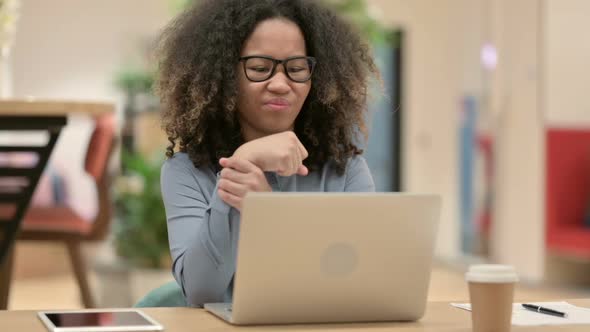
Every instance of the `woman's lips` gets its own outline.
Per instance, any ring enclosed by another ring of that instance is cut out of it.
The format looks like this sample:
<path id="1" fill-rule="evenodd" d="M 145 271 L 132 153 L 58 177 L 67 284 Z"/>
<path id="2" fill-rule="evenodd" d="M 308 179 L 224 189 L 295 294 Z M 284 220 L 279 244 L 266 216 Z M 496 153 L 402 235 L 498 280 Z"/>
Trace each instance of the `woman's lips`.
<path id="1" fill-rule="evenodd" d="M 278 99 L 274 99 L 267 101 L 264 105 L 266 106 L 272 110 L 275 110 L 279 111 L 288 109 L 290 107 L 290 103 L 286 100 L 277 98 Z"/>

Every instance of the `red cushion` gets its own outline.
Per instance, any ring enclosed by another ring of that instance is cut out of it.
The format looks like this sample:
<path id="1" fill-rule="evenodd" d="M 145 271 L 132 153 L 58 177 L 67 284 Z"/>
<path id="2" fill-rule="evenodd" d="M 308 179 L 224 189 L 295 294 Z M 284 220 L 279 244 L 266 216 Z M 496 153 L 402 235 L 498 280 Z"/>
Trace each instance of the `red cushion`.
<path id="1" fill-rule="evenodd" d="M 76 233 L 82 235 L 88 234 L 91 230 L 92 224 L 78 215 L 71 209 L 67 207 L 60 206 L 58 207 L 33 207 L 28 210 L 23 221 L 22 228 L 22 232 L 24 233 L 32 231 L 35 232 L 66 233 Z"/>
<path id="2" fill-rule="evenodd" d="M 110 154 L 115 138 L 115 118 L 113 114 L 104 114 L 95 118 L 95 122 L 96 126 L 93 132 L 88 145 L 88 150 L 86 154 L 85 167 L 87 173 L 94 177 L 96 181 L 100 181 L 104 174 L 107 168 Z"/>
<path id="3" fill-rule="evenodd" d="M 577 256 L 590 257 L 590 229 L 584 227 L 583 223 L 590 194 L 590 129 L 580 129 L 550 128 L 547 133 L 546 213 L 547 223 L 546 233 L 547 245 L 549 250 Z"/>
<path id="4" fill-rule="evenodd" d="M 548 247 L 551 251 L 578 257 L 579 258 L 590 259 L 590 229 L 580 226 L 578 227 L 565 227 L 558 230 L 555 230 L 548 234 Z"/>
<path id="5" fill-rule="evenodd" d="M 14 204 L 1 204 L 0 202 L 0 220 L 2 220 L 2 221 L 11 219 L 16 211 L 16 205 Z"/>

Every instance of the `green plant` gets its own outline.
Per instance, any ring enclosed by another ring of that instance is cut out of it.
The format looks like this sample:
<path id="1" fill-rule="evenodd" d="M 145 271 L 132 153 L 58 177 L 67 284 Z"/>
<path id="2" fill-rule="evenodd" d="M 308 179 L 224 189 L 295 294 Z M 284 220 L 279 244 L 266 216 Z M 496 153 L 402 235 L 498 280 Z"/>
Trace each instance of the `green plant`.
<path id="1" fill-rule="evenodd" d="M 375 44 L 390 43 L 396 43 L 395 36 L 392 30 L 385 27 L 373 17 L 370 14 L 369 9 L 365 0 L 319 0 L 322 2 L 331 7 L 336 11 L 351 21 L 368 40 Z M 174 12 L 179 12 L 191 5 L 199 2 L 201 0 L 169 0 Z"/>
<path id="2" fill-rule="evenodd" d="M 165 211 L 162 200 L 160 189 L 160 169 L 163 162 L 163 158 L 148 159 L 138 154 L 124 151 L 122 161 L 126 169 L 126 173 L 118 178 L 116 186 L 116 202 L 118 219 L 114 229 L 116 253 L 134 265 L 144 267 L 157 268 L 169 265 L 169 252 Z"/>
<path id="3" fill-rule="evenodd" d="M 187 8 L 191 5 L 196 3 L 200 0 L 169 0 L 171 8 L 174 13 L 178 13 Z"/>
<path id="4" fill-rule="evenodd" d="M 128 95 L 134 95 L 138 93 L 151 93 L 155 77 L 154 73 L 151 71 L 133 67 L 129 66 L 130 67 L 125 67 L 118 72 L 115 77 L 115 86 L 119 89 L 124 92 Z"/>
<path id="5" fill-rule="evenodd" d="M 392 30 L 385 27 L 373 17 L 371 15 L 366 0 L 321 0 L 325 3 L 333 8 L 337 12 L 346 18 L 358 28 L 361 34 L 365 36 L 372 44 L 395 43 L 395 35 Z"/>

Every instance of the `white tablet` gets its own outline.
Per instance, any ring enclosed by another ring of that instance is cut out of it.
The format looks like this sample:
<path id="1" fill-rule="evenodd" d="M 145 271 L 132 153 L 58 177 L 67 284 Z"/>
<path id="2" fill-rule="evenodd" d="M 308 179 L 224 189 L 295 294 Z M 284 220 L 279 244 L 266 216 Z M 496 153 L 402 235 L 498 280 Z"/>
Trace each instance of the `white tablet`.
<path id="1" fill-rule="evenodd" d="M 38 316 L 50 332 L 111 332 L 134 331 L 163 331 L 163 327 L 157 322 L 139 310 L 133 309 L 91 309 L 89 310 L 63 311 L 46 311 L 38 312 Z"/>

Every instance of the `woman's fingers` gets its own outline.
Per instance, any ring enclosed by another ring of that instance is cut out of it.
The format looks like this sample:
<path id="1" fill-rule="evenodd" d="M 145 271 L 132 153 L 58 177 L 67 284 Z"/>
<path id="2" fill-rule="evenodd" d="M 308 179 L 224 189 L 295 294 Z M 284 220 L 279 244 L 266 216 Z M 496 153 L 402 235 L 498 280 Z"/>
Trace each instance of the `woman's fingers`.
<path id="1" fill-rule="evenodd" d="M 309 172 L 308 168 L 304 165 L 300 165 L 297 171 L 298 176 L 299 175 L 306 176 L 310 173 Z"/>
<path id="2" fill-rule="evenodd" d="M 298 139 L 298 149 L 300 153 L 301 157 L 301 160 L 305 160 L 308 156 L 308 152 L 300 141 Z"/>
<path id="3" fill-rule="evenodd" d="M 228 186 L 226 189 L 235 194 L 242 196 L 248 191 L 268 191 L 268 184 L 264 172 L 255 165 L 246 160 L 244 164 L 223 161 L 225 162 L 219 162 L 226 165 L 231 166 L 231 165 L 241 167 L 241 169 L 252 169 L 249 173 L 244 173 L 235 169 L 227 167 L 222 169 L 220 175 L 220 187 Z M 229 181 L 229 183 L 223 180 Z M 250 165 L 254 166 L 251 168 Z M 238 185 L 241 187 L 236 187 Z"/>
<path id="4" fill-rule="evenodd" d="M 297 150 L 292 152 L 288 159 L 284 163 L 281 169 L 277 170 L 277 174 L 284 176 L 290 176 L 295 174 L 304 175 L 308 175 L 307 169 L 302 163 L 302 157 L 299 151 Z"/>
<path id="5" fill-rule="evenodd" d="M 226 179 L 239 183 L 245 183 L 250 177 L 251 176 L 247 173 L 240 172 L 234 169 L 230 168 L 223 168 L 221 171 L 220 175 L 221 179 Z"/>
<path id="6" fill-rule="evenodd" d="M 258 167 L 249 161 L 245 159 L 236 157 L 229 158 L 220 158 L 220 165 L 225 168 L 231 168 L 239 172 L 243 173 L 247 173 L 254 172 Z"/>
<path id="7" fill-rule="evenodd" d="M 304 175 L 304 176 L 308 174 L 307 169 L 307 167 L 303 165 L 303 160 L 307 157 L 305 157 L 299 152 L 296 164 L 293 170 L 293 174 Z"/>
<path id="8" fill-rule="evenodd" d="M 291 157 L 291 166 L 290 175 L 298 173 L 297 172 L 297 170 L 299 166 L 301 163 L 301 158 L 300 153 L 298 148 L 295 148 L 292 156 Z"/>
<path id="9" fill-rule="evenodd" d="M 246 185 L 245 184 L 237 183 L 227 179 L 221 179 L 220 178 L 218 187 L 236 196 L 240 197 L 244 197 L 248 191 L 248 189 Z"/>
<path id="10" fill-rule="evenodd" d="M 222 189 L 218 189 L 218 194 L 221 199 L 226 203 L 231 206 L 237 209 L 237 210 L 241 210 L 241 207 L 242 199 L 239 197 Z"/>
<path id="11" fill-rule="evenodd" d="M 297 139 L 297 144 L 290 152 L 288 156 L 277 164 L 278 168 L 275 170 L 279 176 L 290 176 L 296 174 L 306 176 L 309 172 L 307 168 L 303 165 L 303 161 L 308 156 L 307 151 Z M 246 174 L 256 172 L 261 170 L 253 163 L 245 159 L 237 157 L 232 157 L 230 158 L 221 158 L 219 162 L 222 167 L 225 167 L 222 171 L 222 177 L 227 178 L 235 182 L 243 183 L 248 180 L 237 173 Z M 225 169 L 234 169 L 235 173 L 226 171 Z"/>

